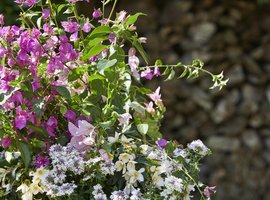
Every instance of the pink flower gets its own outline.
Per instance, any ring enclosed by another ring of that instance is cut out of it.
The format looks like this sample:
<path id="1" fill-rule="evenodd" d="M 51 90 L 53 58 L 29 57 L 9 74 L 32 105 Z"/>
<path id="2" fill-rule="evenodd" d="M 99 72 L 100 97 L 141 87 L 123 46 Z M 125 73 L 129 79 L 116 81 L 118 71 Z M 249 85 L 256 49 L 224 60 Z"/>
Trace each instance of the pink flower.
<path id="1" fill-rule="evenodd" d="M 94 12 L 92 14 L 93 18 L 98 18 L 102 16 L 102 13 L 99 7 L 99 9 L 95 9 L 94 7 Z"/>
<path id="2" fill-rule="evenodd" d="M 154 69 L 154 74 L 153 75 L 157 77 L 161 75 L 159 69 L 158 65 L 157 67 L 156 65 Z"/>
<path id="3" fill-rule="evenodd" d="M 142 71 L 141 73 L 141 77 L 145 78 L 149 80 L 153 80 L 152 79 L 154 75 L 152 74 L 152 70 L 148 67 L 147 66 L 146 70 Z"/>
<path id="4" fill-rule="evenodd" d="M 140 78 L 140 76 L 137 70 L 137 69 L 139 65 L 139 61 L 138 57 L 135 56 L 136 50 L 135 48 L 130 48 L 129 52 L 128 53 L 128 64 L 130 67 L 131 71 L 133 74 L 135 78 Z"/>
<path id="5" fill-rule="evenodd" d="M 116 19 L 116 20 L 119 24 L 119 22 L 124 22 L 126 19 L 127 12 L 125 11 L 121 11 L 118 15 Z"/>
<path id="6" fill-rule="evenodd" d="M 90 32 L 92 27 L 90 23 L 88 21 L 85 23 L 84 24 L 82 28 L 83 31 L 87 33 Z"/>
<path id="7" fill-rule="evenodd" d="M 25 0 L 25 4 L 30 7 L 34 5 L 36 2 L 36 0 Z"/>
<path id="8" fill-rule="evenodd" d="M 204 195 L 208 198 L 212 197 L 210 196 L 213 195 L 215 192 L 216 194 L 216 186 L 211 187 L 207 186 L 206 187 L 203 192 Z"/>
<path id="9" fill-rule="evenodd" d="M 147 95 L 155 102 L 156 106 L 157 105 L 162 102 L 161 97 L 160 93 L 159 95 L 160 91 L 160 87 L 158 87 L 155 91 L 154 93 L 150 94 Z"/>
<path id="10" fill-rule="evenodd" d="M 50 17 L 50 9 L 43 9 L 42 12 L 42 18 L 47 19 Z"/>
<path id="11" fill-rule="evenodd" d="M 76 115 L 72 110 L 68 110 L 64 115 L 65 119 L 66 117 L 67 119 L 72 121 L 76 119 Z"/>
<path id="12" fill-rule="evenodd" d="M 155 111 L 153 107 L 153 103 L 151 100 L 151 102 L 147 104 L 146 102 L 145 104 L 145 108 L 148 113 L 154 113 Z"/>
<path id="13" fill-rule="evenodd" d="M 72 146 L 74 146 L 77 150 L 82 151 L 88 150 L 92 148 L 95 144 L 95 138 L 97 134 L 96 128 L 88 122 L 84 120 L 79 120 L 78 123 L 78 127 L 73 124 L 74 123 L 69 122 L 68 125 L 69 132 L 71 133 L 72 137 L 70 142 Z"/>
<path id="14" fill-rule="evenodd" d="M 4 15 L 2 14 L 0 14 L 0 24 L 3 25 L 4 23 Z"/>
<path id="15" fill-rule="evenodd" d="M 79 27 L 77 22 L 75 22 L 70 19 L 67 21 L 62 21 L 61 24 L 66 32 L 72 33 L 77 32 L 78 32 L 78 27 Z"/>
<path id="16" fill-rule="evenodd" d="M 2 147 L 4 148 L 8 148 L 11 144 L 11 139 L 8 135 L 7 137 L 3 138 L 1 142 Z"/>

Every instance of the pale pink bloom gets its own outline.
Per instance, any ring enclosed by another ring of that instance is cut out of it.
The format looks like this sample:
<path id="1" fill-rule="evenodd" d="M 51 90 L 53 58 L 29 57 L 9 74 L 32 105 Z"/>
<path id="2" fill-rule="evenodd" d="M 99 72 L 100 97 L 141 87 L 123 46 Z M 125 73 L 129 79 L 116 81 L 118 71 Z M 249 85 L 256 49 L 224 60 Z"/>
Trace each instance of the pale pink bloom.
<path id="1" fill-rule="evenodd" d="M 130 48 L 129 52 L 128 53 L 128 64 L 130 67 L 131 71 L 133 74 L 135 78 L 140 78 L 140 76 L 137 70 L 138 67 L 140 62 L 138 58 L 138 57 L 135 56 L 136 51 L 135 48 Z"/>
<path id="2" fill-rule="evenodd" d="M 153 102 L 152 101 L 149 103 L 145 103 L 145 107 L 146 111 L 150 113 L 154 113 L 155 111 L 153 107 Z"/>
<path id="3" fill-rule="evenodd" d="M 158 87 L 155 91 L 155 92 L 147 95 L 154 101 L 156 105 L 160 104 L 162 102 L 161 97 L 160 91 L 160 87 Z"/>
<path id="4" fill-rule="evenodd" d="M 129 113 L 125 113 L 121 115 L 120 116 L 118 119 L 120 127 L 121 126 L 124 125 L 122 126 L 127 126 L 129 124 L 129 120 L 133 118 L 132 117 Z"/>
<path id="5" fill-rule="evenodd" d="M 88 122 L 85 120 L 79 120 L 78 123 L 78 127 L 73 124 L 74 123 L 69 122 L 68 125 L 69 132 L 71 133 L 72 137 L 70 142 L 72 146 L 81 151 L 87 150 L 92 147 L 95 143 L 95 138 L 97 134 L 96 128 Z"/>

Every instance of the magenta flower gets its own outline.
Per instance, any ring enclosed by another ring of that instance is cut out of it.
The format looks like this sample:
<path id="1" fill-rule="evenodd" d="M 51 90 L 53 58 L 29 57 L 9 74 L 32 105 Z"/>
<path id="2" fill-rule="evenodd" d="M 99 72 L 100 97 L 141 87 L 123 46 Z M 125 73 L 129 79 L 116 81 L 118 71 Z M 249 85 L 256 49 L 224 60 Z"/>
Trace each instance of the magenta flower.
<path id="1" fill-rule="evenodd" d="M 11 144 L 11 139 L 8 135 L 7 137 L 3 138 L 1 142 L 2 147 L 4 148 L 8 148 Z"/>
<path id="2" fill-rule="evenodd" d="M 4 15 L 2 14 L 0 14 L 0 24 L 3 25 L 4 23 Z"/>
<path id="3" fill-rule="evenodd" d="M 76 115 L 72 110 L 68 110 L 64 115 L 64 117 L 71 121 L 74 121 L 76 119 Z"/>
<path id="4" fill-rule="evenodd" d="M 16 3 L 21 4 L 25 1 L 23 0 L 15 0 Z"/>
<path id="5" fill-rule="evenodd" d="M 160 104 L 162 102 L 161 97 L 160 93 L 159 95 L 160 91 L 160 87 L 158 87 L 155 91 L 154 93 L 150 94 L 147 95 L 154 101 L 156 105 Z"/>
<path id="6" fill-rule="evenodd" d="M 38 154 L 35 165 L 37 169 L 38 168 L 42 167 L 47 166 L 50 164 L 48 156 L 46 156 L 44 157 L 39 154 Z"/>
<path id="7" fill-rule="evenodd" d="M 67 32 L 71 33 L 78 32 L 78 27 L 79 27 L 78 23 L 73 21 L 70 19 L 67 21 L 62 21 L 61 24 L 66 32 Z"/>
<path id="8" fill-rule="evenodd" d="M 27 119 L 27 118 L 26 114 L 22 113 L 18 114 L 20 115 L 16 115 L 15 120 L 15 127 L 20 130 L 26 127 Z"/>
<path id="9" fill-rule="evenodd" d="M 35 5 L 36 1 L 37 0 L 25 0 L 25 4 L 30 7 L 34 5 Z"/>
<path id="10" fill-rule="evenodd" d="M 50 9 L 43 9 L 42 12 L 42 18 L 47 19 L 50 17 Z"/>
<path id="11" fill-rule="evenodd" d="M 11 100 L 14 102 L 16 102 L 22 104 L 23 100 L 23 97 L 21 92 L 20 91 L 16 91 L 12 96 Z"/>
<path id="12" fill-rule="evenodd" d="M 95 9 L 94 7 L 94 12 L 92 14 L 93 18 L 98 18 L 102 16 L 102 13 L 99 7 L 99 9 Z"/>
<path id="13" fill-rule="evenodd" d="M 50 116 L 50 117 L 46 123 L 46 129 L 48 133 L 48 135 L 54 137 L 55 135 L 55 130 L 58 124 L 58 123 L 57 119 L 53 116 Z"/>
<path id="14" fill-rule="evenodd" d="M 42 87 L 41 83 L 39 82 L 39 78 L 37 75 L 31 83 L 33 92 Z"/>

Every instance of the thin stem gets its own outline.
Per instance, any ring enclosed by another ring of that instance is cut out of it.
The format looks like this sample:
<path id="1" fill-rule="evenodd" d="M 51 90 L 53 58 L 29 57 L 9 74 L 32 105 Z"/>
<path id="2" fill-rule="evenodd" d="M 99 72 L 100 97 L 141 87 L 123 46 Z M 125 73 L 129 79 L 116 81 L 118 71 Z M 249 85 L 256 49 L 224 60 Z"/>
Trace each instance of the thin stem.
<path id="1" fill-rule="evenodd" d="M 85 48 L 83 41 L 84 41 L 84 38 L 82 30 L 80 26 L 80 22 L 79 18 L 80 18 L 77 11 L 75 4 L 72 4 L 73 10 L 76 20 L 79 25 L 80 39 L 81 37 L 83 48 Z"/>
<path id="2" fill-rule="evenodd" d="M 107 21 L 108 22 L 112 16 L 113 13 L 115 9 L 117 2 L 117 0 L 115 0 L 112 8 L 108 18 Z"/>
<path id="3" fill-rule="evenodd" d="M 48 2 L 52 15 L 52 17 L 54 21 L 56 26 L 59 28 L 57 20 L 53 12 L 54 10 L 52 6 L 51 0 L 48 0 Z"/>

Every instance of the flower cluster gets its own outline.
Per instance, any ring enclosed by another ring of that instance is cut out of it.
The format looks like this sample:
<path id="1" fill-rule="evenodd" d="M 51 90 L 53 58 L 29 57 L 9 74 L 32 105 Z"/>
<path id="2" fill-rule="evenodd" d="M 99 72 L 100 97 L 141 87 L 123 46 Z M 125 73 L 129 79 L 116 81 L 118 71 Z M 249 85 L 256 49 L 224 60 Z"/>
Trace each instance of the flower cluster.
<path id="1" fill-rule="evenodd" d="M 142 45 L 146 42 L 146 38 L 138 37 L 134 23 L 142 13 L 130 15 L 125 11 L 118 12 L 113 20 L 114 9 L 106 17 L 105 8 L 110 1 L 102 1 L 102 8 L 94 8 L 90 18 L 77 14 L 76 3 L 84 0 L 68 0 L 63 4 L 52 4 L 51 0 L 44 1 L 28 0 L 15 0 L 20 5 L 22 26 L 5 25 L 4 15 L 0 14 L 0 137 L 0 181 L 3 187 L 0 191 L 0 198 L 10 199 L 19 198 L 24 200 L 41 199 L 55 199 L 136 200 L 164 199 L 168 200 L 181 199 L 188 200 L 192 198 L 192 192 L 197 189 L 205 200 L 215 192 L 215 188 L 198 183 L 199 161 L 211 151 L 199 140 L 193 141 L 185 148 L 175 142 L 165 140 L 159 130 L 165 108 L 162 101 L 160 86 L 154 92 L 140 84 L 141 79 L 151 80 L 162 75 L 168 75 L 168 80 L 173 77 L 175 68 L 184 67 L 184 73 L 179 76 L 197 77 L 200 72 L 207 72 L 212 78 L 215 86 L 221 87 L 227 83 L 222 80 L 223 75 L 215 75 L 203 69 L 201 62 L 195 61 L 190 65 L 163 65 L 159 60 L 152 66 L 148 64 L 147 57 Z M 147 66 L 140 65 L 139 53 Z M 59 14 L 67 18 L 59 18 Z"/>

